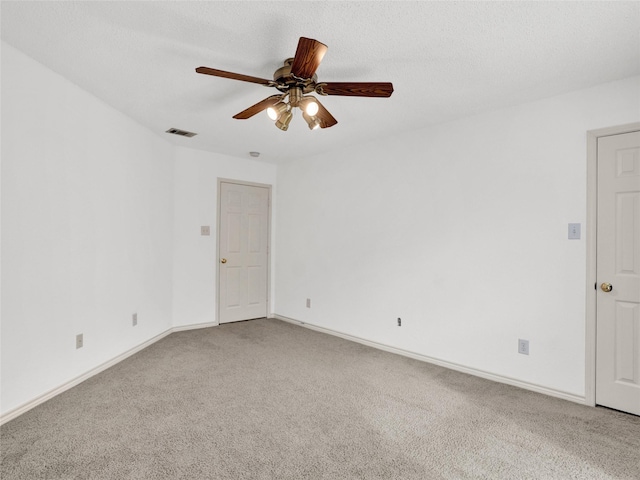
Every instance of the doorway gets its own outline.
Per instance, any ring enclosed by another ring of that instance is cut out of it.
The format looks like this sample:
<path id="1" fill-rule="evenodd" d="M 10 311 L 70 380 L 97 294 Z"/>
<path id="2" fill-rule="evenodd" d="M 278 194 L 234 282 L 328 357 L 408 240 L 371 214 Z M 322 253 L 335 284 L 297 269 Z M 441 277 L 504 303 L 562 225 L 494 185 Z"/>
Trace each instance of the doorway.
<path id="1" fill-rule="evenodd" d="M 218 179 L 218 287 L 217 291 L 218 317 L 219 324 L 266 317 L 268 313 L 269 295 L 269 261 L 271 186 L 231 180 Z"/>
<path id="2" fill-rule="evenodd" d="M 588 140 L 588 210 L 590 227 L 588 236 L 587 331 L 587 365 L 586 401 L 593 405 L 601 405 L 640 416 L 640 123 L 589 132 Z"/>

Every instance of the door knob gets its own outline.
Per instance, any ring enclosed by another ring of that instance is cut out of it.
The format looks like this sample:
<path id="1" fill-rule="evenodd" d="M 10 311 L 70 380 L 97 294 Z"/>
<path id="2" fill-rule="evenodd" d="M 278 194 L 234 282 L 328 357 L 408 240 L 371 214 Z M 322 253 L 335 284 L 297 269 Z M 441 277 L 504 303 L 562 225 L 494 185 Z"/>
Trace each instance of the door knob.
<path id="1" fill-rule="evenodd" d="M 227 263 L 227 259 L 226 258 L 222 258 L 221 260 L 221 264 L 222 262 L 223 264 Z"/>
<path id="2" fill-rule="evenodd" d="M 612 291 L 613 288 L 611 284 L 609 283 L 602 283 L 601 286 L 602 291 L 607 292 L 607 293 Z"/>

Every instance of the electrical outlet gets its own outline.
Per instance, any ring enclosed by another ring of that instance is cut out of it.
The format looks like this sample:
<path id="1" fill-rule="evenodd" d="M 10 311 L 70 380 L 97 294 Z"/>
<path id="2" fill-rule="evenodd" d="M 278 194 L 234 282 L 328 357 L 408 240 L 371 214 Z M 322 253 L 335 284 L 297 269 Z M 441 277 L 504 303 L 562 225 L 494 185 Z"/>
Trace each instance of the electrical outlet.
<path id="1" fill-rule="evenodd" d="M 83 334 L 77 334 L 76 337 L 76 349 L 82 348 L 83 346 Z"/>
<path id="2" fill-rule="evenodd" d="M 397 326 L 401 326 L 401 319 L 399 316 L 397 319 Z"/>
<path id="3" fill-rule="evenodd" d="M 528 340 L 518 339 L 518 353 L 526 355 L 529 355 L 529 342 Z"/>
<path id="4" fill-rule="evenodd" d="M 308 298 L 306 300 L 306 308 L 311 308 L 311 300 L 312 299 Z"/>
<path id="5" fill-rule="evenodd" d="M 210 226 L 201 226 L 201 235 L 204 236 L 210 236 Z"/>
<path id="6" fill-rule="evenodd" d="M 137 313 L 133 313 L 132 318 L 132 326 L 136 326 L 138 322 Z"/>

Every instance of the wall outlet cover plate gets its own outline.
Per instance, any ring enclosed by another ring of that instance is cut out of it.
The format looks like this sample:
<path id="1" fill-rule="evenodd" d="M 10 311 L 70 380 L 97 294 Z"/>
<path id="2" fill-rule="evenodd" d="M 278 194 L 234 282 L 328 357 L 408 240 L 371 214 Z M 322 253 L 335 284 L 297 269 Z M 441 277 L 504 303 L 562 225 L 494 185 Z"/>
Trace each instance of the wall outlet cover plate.
<path id="1" fill-rule="evenodd" d="M 518 353 L 526 355 L 529 355 L 529 342 L 528 340 L 518 339 Z"/>

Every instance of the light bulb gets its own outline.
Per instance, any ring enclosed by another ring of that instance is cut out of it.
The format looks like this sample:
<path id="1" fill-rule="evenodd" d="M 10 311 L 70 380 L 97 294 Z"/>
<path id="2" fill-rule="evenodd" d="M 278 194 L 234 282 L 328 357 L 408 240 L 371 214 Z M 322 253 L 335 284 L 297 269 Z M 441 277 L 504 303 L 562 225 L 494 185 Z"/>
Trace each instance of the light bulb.
<path id="1" fill-rule="evenodd" d="M 272 106 L 267 108 L 267 114 L 271 120 L 277 120 L 288 108 L 287 104 L 282 101 L 279 101 L 279 102 Z"/>
<path id="2" fill-rule="evenodd" d="M 271 120 L 275 121 L 277 119 L 278 115 L 278 114 L 275 108 L 274 107 L 271 107 L 267 108 L 267 114 Z"/>
<path id="3" fill-rule="evenodd" d="M 312 116 L 316 115 L 319 109 L 318 103 L 314 100 L 312 99 L 306 102 L 305 111 L 308 115 Z"/>

